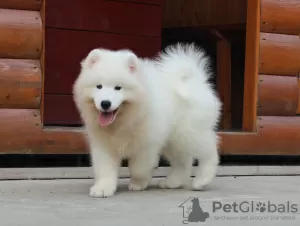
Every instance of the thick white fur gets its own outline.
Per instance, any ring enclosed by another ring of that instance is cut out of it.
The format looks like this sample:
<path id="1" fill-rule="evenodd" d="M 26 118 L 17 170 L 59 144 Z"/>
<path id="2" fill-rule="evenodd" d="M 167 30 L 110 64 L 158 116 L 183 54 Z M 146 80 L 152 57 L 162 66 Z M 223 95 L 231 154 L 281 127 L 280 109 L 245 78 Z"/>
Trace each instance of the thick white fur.
<path id="1" fill-rule="evenodd" d="M 140 59 L 133 53 L 128 50 L 112 51 L 101 49 L 94 49 L 82 62 L 82 70 L 74 85 L 74 99 L 77 107 L 85 124 L 92 157 L 92 161 L 95 177 L 95 182 L 90 191 L 90 195 L 94 197 L 106 197 L 111 196 L 115 193 L 117 186 L 118 169 L 121 159 L 125 157 L 129 159 L 129 167 L 131 175 L 130 190 L 142 190 L 147 187 L 152 176 L 152 172 L 158 162 L 159 157 L 162 153 L 170 162 L 172 169 L 170 175 L 158 183 L 161 188 L 178 188 L 186 184 L 188 178 L 190 178 L 193 158 L 198 159 L 199 163 L 192 188 L 198 190 L 209 183 L 214 178 L 219 161 L 217 149 L 218 145 L 218 139 L 215 130 L 220 114 L 221 103 L 208 82 L 210 76 L 209 63 L 201 49 L 197 49 L 194 45 L 178 45 L 170 47 L 155 60 Z M 112 103 L 113 110 L 120 106 L 120 110 L 112 124 L 106 127 L 100 127 L 98 123 L 98 114 L 102 109 L 98 102 L 108 98 Z M 105 88 L 105 92 L 95 87 L 100 84 Z M 117 91 L 112 88 L 116 86 L 122 86 L 121 90 Z"/>

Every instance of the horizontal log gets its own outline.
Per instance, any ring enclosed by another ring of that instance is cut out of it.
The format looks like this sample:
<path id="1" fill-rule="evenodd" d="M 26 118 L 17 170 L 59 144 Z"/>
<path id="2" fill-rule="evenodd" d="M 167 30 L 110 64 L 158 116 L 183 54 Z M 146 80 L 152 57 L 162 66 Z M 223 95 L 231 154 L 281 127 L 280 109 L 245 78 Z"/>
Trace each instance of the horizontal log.
<path id="1" fill-rule="evenodd" d="M 14 10 L 8 9 L 0 9 L 0 58 L 14 58 L 35 59 L 39 59 L 41 51 L 42 43 L 42 23 L 39 11 Z"/>
<path id="2" fill-rule="evenodd" d="M 259 75 L 258 98 L 258 115 L 263 116 L 291 116 L 296 114 L 297 110 L 298 102 L 299 98 L 298 81 L 297 77 L 281 76 L 263 75 Z"/>
<path id="3" fill-rule="evenodd" d="M 260 64 L 259 73 L 262 74 L 287 75 L 294 76 L 298 76 L 300 69 L 300 41 L 299 36 L 291 35 L 286 35 L 266 33 L 261 33 L 260 44 Z"/>
<path id="4" fill-rule="evenodd" d="M 34 109 L 39 108 L 40 103 L 41 89 L 41 75 L 40 62 L 37 60 L 28 60 L 6 59 L 0 59 L 0 108 L 7 108 Z"/>
<path id="5" fill-rule="evenodd" d="M 0 108 L 7 108 L 34 109 L 39 108 L 40 103 L 41 89 L 41 74 L 40 65 L 38 61 L 32 60 L 26 60 L 4 59 L 0 59 Z"/>
<path id="6" fill-rule="evenodd" d="M 292 117 L 268 116 L 258 117 L 258 134 L 242 133 L 222 133 L 222 151 L 223 155 L 300 155 L 300 117 L 296 116 Z"/>
<path id="7" fill-rule="evenodd" d="M 269 32 L 287 34 L 294 34 L 296 35 L 300 33 L 300 4 L 299 0 L 262 0 L 261 3 L 261 31 L 265 32 Z"/>
<path id="8" fill-rule="evenodd" d="M 68 129 L 41 129 L 41 122 L 38 110 L 0 109 L 0 153 L 7 154 L 78 154 L 87 153 L 87 147 L 82 130 Z M 261 117 L 258 123 L 260 127 L 258 133 L 219 133 L 222 141 L 220 148 L 223 154 L 236 155 L 244 154 L 249 155 L 300 155 L 300 145 L 299 141 L 300 137 L 300 117 Z"/>
<path id="9" fill-rule="evenodd" d="M 39 110 L 21 109 L 0 109 L 0 153 L 7 154 L 61 154 L 65 153 L 72 154 L 82 153 L 86 152 L 85 140 L 83 134 L 76 131 L 66 131 L 62 130 L 58 131 L 54 130 L 42 130 L 41 119 L 40 120 Z"/>
<path id="10" fill-rule="evenodd" d="M 0 3 L 0 8 L 12 9 L 29 10 L 37 11 L 40 10 L 41 6 L 43 0 L 1 0 Z"/>

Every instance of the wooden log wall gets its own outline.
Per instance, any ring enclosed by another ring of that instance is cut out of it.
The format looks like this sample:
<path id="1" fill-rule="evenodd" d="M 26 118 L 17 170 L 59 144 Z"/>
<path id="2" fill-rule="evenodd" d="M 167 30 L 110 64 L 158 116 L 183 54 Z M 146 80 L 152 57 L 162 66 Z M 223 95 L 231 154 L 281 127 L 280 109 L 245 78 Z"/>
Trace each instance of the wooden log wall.
<path id="1" fill-rule="evenodd" d="M 77 131 L 55 130 L 51 130 L 43 129 L 42 121 L 43 85 L 44 66 L 45 14 L 45 0 L 0 0 L 0 7 L 0 94 L 0 154 L 44 154 L 81 153 L 86 152 L 86 147 L 83 135 Z"/>
<path id="2" fill-rule="evenodd" d="M 261 6 L 261 13 L 260 18 L 257 17 L 259 10 L 253 10 L 253 14 L 247 16 L 247 33 L 248 41 L 246 49 L 248 66 L 246 87 L 250 85 L 246 96 L 250 103 L 257 103 L 257 131 L 249 133 L 243 132 L 233 133 L 227 132 L 219 133 L 222 139 L 220 153 L 226 155 L 300 155 L 300 118 L 296 115 L 300 113 L 299 95 L 300 81 L 299 82 L 300 60 L 299 35 L 300 31 L 300 12 L 299 1 L 295 0 L 284 1 L 280 0 L 248 0 L 248 5 L 255 9 L 257 5 Z M 0 92 L 0 153 L 9 154 L 64 154 L 87 153 L 87 147 L 82 130 L 59 128 L 50 129 L 43 127 L 41 117 L 42 82 L 44 73 L 44 24 L 44 0 L 1 0 L 0 5 L 0 83 L 1 87 Z M 251 107 L 245 105 L 243 110 L 248 109 L 249 131 L 252 130 L 252 121 L 256 120 L 256 115 Z M 256 67 L 250 67 L 256 64 L 260 64 L 255 75 Z M 258 94 L 254 97 L 256 93 L 255 84 L 258 85 Z M 147 3 L 151 0 L 138 0 Z M 261 21 L 257 27 L 257 20 Z M 119 0 L 124 2 L 132 0 Z M 54 103 L 58 102 L 53 98 Z M 259 46 L 258 51 L 255 46 Z"/>
<path id="3" fill-rule="evenodd" d="M 259 55 L 257 107 L 257 133 L 253 134 L 248 134 L 242 133 L 233 135 L 224 134 L 222 147 L 224 154 L 229 154 L 265 155 L 269 154 L 276 155 L 300 155 L 300 83 L 299 79 L 300 75 L 300 0 L 260 0 L 261 13 L 260 16 L 260 26 Z M 231 143 L 235 143 L 234 148 Z M 245 83 L 245 87 L 249 84 Z"/>
<path id="4" fill-rule="evenodd" d="M 0 3 L 0 8 L 5 9 L 12 9 L 23 10 L 38 11 L 40 10 L 43 0 L 1 0 Z"/>
<path id="5" fill-rule="evenodd" d="M 299 92 L 300 60 L 300 2 L 296 0 L 283 1 L 275 0 L 261 0 L 262 9 L 261 14 L 260 55 L 259 66 L 258 115 L 265 116 L 295 117 L 295 121 L 299 119 L 296 115 L 300 113 L 298 110 L 300 105 Z"/>
<path id="6" fill-rule="evenodd" d="M 14 144 L 21 137 L 26 138 L 29 132 L 28 127 L 22 127 L 23 123 L 19 124 L 27 119 L 25 115 L 29 115 L 37 119 L 30 122 L 31 126 L 37 129 L 41 129 L 40 121 L 38 115 L 41 101 L 42 85 L 42 73 L 40 60 L 42 48 L 43 36 L 43 31 L 40 11 L 42 4 L 42 0 L 1 0 L 0 5 L 0 87 L 0 151 L 6 151 L 7 145 Z M 15 118 L 14 121 L 8 120 L 15 115 L 21 116 L 19 118 Z M 26 144 L 20 150 L 27 149 Z"/>
<path id="7" fill-rule="evenodd" d="M 40 59 L 42 46 L 42 23 L 39 10 L 42 2 L 33 0 L 30 1 L 26 0 L 5 1 L 0 1 L 0 82 L 1 86 L 0 93 L 0 112 L 2 108 L 11 109 L 38 109 L 40 105 L 41 93 L 41 67 L 39 59 Z"/>

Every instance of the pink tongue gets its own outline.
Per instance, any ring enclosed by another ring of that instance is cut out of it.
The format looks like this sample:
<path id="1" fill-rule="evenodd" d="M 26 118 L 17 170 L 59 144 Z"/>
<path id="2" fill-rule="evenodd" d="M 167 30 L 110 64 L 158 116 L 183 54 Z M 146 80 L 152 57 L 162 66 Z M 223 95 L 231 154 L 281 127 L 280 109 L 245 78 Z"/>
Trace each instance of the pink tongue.
<path id="1" fill-rule="evenodd" d="M 99 117 L 99 121 L 100 125 L 104 127 L 108 125 L 113 122 L 114 118 L 114 116 L 113 112 L 107 112 L 105 113 L 100 113 Z"/>

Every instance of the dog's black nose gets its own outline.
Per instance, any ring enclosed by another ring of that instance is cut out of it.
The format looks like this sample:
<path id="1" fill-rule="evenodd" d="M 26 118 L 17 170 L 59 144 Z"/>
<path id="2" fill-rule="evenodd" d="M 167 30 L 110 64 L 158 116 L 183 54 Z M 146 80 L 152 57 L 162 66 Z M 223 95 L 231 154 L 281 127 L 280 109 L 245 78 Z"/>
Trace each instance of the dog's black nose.
<path id="1" fill-rule="evenodd" d="M 101 106 L 103 110 L 108 110 L 111 106 L 111 102 L 107 100 L 103 100 L 102 102 L 101 100 Z"/>

